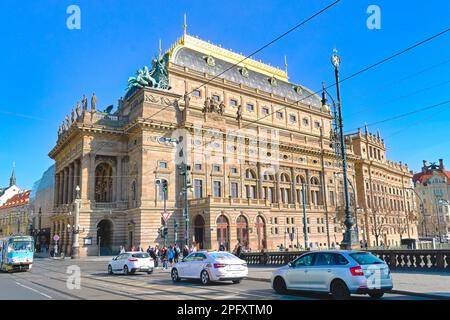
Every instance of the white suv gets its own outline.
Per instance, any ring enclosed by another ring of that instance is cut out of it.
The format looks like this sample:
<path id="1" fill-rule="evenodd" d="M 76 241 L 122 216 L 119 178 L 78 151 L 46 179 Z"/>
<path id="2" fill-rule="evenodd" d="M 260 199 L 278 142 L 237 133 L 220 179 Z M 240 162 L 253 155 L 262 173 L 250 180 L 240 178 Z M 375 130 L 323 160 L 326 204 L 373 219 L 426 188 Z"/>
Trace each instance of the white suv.
<path id="1" fill-rule="evenodd" d="M 154 262 L 148 253 L 142 252 L 128 252 L 121 254 L 111 260 L 108 265 L 108 274 L 120 273 L 125 275 L 132 274 L 136 272 L 146 272 L 150 275 L 153 271 L 154 267 Z"/>

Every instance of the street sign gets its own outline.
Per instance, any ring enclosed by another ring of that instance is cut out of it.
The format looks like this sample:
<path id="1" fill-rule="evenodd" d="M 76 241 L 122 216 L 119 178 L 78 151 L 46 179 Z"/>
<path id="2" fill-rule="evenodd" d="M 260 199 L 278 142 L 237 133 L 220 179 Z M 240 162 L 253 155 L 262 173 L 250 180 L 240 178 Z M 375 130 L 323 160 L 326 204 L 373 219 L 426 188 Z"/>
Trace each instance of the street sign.
<path id="1" fill-rule="evenodd" d="M 169 219 L 172 214 L 172 212 L 162 212 L 161 214 L 163 219 L 165 222 Z"/>
<path id="2" fill-rule="evenodd" d="M 55 234 L 53 238 L 54 241 L 59 241 L 60 238 L 59 235 Z"/>

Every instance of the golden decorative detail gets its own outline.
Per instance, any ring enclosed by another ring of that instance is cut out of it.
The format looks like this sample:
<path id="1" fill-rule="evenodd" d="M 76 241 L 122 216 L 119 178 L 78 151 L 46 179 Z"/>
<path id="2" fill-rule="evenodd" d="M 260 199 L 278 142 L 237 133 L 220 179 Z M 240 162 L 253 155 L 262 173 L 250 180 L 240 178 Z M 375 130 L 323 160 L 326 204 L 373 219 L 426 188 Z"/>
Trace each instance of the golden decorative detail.
<path id="1" fill-rule="evenodd" d="M 206 55 L 214 55 L 215 58 L 234 64 L 236 64 L 240 67 L 244 67 L 256 72 L 275 78 L 279 80 L 288 81 L 288 77 L 286 71 L 268 65 L 250 58 L 246 59 L 246 56 L 231 51 L 186 34 L 182 35 L 168 51 L 170 57 L 170 61 L 173 63 L 173 58 L 178 50 L 184 47 L 188 48 Z M 245 61 L 241 62 L 240 61 L 245 59 Z"/>

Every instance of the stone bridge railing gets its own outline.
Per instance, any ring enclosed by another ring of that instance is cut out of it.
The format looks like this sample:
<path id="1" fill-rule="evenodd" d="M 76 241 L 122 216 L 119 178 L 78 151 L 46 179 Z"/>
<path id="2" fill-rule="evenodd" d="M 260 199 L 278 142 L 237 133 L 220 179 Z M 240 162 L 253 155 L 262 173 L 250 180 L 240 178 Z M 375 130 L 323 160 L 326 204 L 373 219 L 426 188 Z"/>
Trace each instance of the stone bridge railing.
<path id="1" fill-rule="evenodd" d="M 387 263 L 391 269 L 422 271 L 446 271 L 450 272 L 450 250 L 367 250 L 369 251 Z M 283 252 L 252 253 L 242 253 L 241 258 L 245 260 L 249 266 L 255 265 L 278 266 L 284 265 L 298 257 L 307 251 Z"/>

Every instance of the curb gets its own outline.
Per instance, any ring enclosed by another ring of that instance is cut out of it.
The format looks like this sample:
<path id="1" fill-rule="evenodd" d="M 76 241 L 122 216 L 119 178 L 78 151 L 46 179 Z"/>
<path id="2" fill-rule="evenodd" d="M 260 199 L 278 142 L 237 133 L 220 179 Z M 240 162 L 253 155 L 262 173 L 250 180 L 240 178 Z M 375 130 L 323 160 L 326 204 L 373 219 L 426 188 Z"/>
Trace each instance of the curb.
<path id="1" fill-rule="evenodd" d="M 450 300 L 450 297 L 446 296 L 424 293 L 415 292 L 400 290 L 392 290 L 387 293 L 399 294 L 428 298 L 443 300 Z M 266 278 L 246 277 L 246 280 L 266 282 L 270 283 L 271 280 Z"/>

